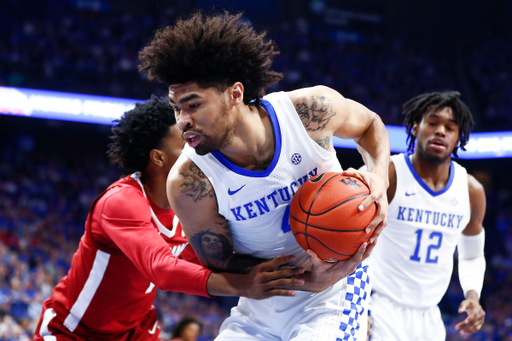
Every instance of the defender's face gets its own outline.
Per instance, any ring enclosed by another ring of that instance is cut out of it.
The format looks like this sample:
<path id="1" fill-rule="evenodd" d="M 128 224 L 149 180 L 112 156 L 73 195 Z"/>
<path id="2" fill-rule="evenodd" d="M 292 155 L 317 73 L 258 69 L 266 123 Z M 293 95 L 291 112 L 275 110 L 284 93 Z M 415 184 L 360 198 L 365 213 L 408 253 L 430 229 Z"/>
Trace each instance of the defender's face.
<path id="1" fill-rule="evenodd" d="M 162 141 L 162 150 L 165 155 L 165 163 L 166 173 L 169 173 L 170 170 L 179 157 L 181 153 L 185 143 L 182 138 L 179 130 L 176 124 L 175 124 L 170 127 L 167 135 Z"/>
<path id="2" fill-rule="evenodd" d="M 460 138 L 459 128 L 455 120 L 453 110 L 449 107 L 444 107 L 437 111 L 431 110 L 424 114 L 420 123 L 414 123 L 412 134 L 417 137 L 416 146 L 416 150 L 428 161 L 437 164 L 441 164 L 450 158 L 452 152 L 458 145 Z"/>
<path id="3" fill-rule="evenodd" d="M 182 137 L 190 147 L 195 148 L 197 154 L 203 155 L 226 147 L 229 143 L 234 131 L 234 124 L 229 115 L 226 100 L 226 95 L 213 88 L 202 89 L 195 83 L 186 83 L 184 84 L 177 84 L 169 86 L 169 98 L 171 106 L 174 108 L 177 125 L 180 130 Z"/>

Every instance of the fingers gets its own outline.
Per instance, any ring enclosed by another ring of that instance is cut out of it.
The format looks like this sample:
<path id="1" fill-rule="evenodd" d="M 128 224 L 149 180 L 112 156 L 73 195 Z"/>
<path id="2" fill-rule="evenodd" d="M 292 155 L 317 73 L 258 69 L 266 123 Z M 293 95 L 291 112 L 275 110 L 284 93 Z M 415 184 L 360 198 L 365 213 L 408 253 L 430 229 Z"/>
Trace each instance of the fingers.
<path id="1" fill-rule="evenodd" d="M 459 307 L 458 312 L 460 313 L 462 313 L 467 310 L 470 305 L 470 301 L 466 300 L 465 300 L 463 301 L 462 301 Z"/>
<path id="2" fill-rule="evenodd" d="M 456 330 L 460 330 L 460 334 L 471 334 L 477 332 L 482 326 L 484 322 L 484 318 L 478 319 L 471 319 L 468 317 L 463 321 L 455 326 Z"/>
<path id="3" fill-rule="evenodd" d="M 461 334 L 470 334 L 474 333 L 479 330 L 482 326 L 484 322 L 485 316 L 485 312 L 478 303 L 476 304 L 470 300 L 466 299 L 467 300 L 462 301 L 458 309 L 459 313 L 466 312 L 468 316 L 465 320 L 459 323 L 455 326 L 456 330 L 459 330 Z"/>
<path id="4" fill-rule="evenodd" d="M 264 298 L 268 298 L 276 296 L 285 296 L 292 297 L 297 295 L 296 291 L 284 289 L 273 289 L 268 291 L 263 294 Z"/>
<path id="5" fill-rule="evenodd" d="M 295 256 L 293 255 L 285 256 L 281 254 L 277 257 L 271 260 L 264 262 L 260 264 L 260 270 L 263 271 L 269 271 L 267 272 L 273 271 L 279 268 L 280 267 L 290 263 L 294 261 L 295 260 Z"/>
<path id="6" fill-rule="evenodd" d="M 355 271 L 356 267 L 365 259 L 364 256 L 367 249 L 368 245 L 367 243 L 362 243 L 355 254 L 349 258 L 345 260 L 338 262 L 337 266 L 345 269 L 347 275 Z"/>
<path id="7" fill-rule="evenodd" d="M 373 242 L 367 245 L 365 252 L 364 252 L 362 261 L 366 260 L 370 255 L 377 243 L 376 241 Z"/>

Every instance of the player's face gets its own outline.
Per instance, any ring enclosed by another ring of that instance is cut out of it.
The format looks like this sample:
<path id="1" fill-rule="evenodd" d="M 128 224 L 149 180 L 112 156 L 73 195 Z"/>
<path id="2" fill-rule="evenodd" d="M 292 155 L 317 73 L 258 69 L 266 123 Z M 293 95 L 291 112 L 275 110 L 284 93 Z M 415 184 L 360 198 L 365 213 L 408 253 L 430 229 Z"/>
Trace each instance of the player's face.
<path id="1" fill-rule="evenodd" d="M 450 158 L 452 152 L 459 142 L 460 138 L 459 128 L 455 120 L 453 110 L 449 107 L 445 107 L 437 111 L 431 110 L 424 114 L 420 123 L 415 123 L 413 127 L 413 135 L 417 137 L 416 146 L 416 150 L 426 160 L 434 164 L 441 164 Z"/>
<path id="2" fill-rule="evenodd" d="M 166 173 L 168 173 L 180 155 L 182 150 L 185 143 L 181 137 L 180 131 L 176 124 L 173 124 L 169 129 L 167 136 L 163 139 L 162 144 L 162 150 L 165 155 L 164 164 L 165 162 Z"/>
<path id="3" fill-rule="evenodd" d="M 234 125 L 228 112 L 225 94 L 220 92 L 214 88 L 201 89 L 196 83 L 174 84 L 169 87 L 169 97 L 171 106 L 174 108 L 178 128 L 180 129 L 182 137 L 190 147 L 195 148 L 197 154 L 202 155 L 224 148 L 229 144 L 234 132 Z"/>
<path id="4" fill-rule="evenodd" d="M 189 323 L 183 330 L 181 334 L 182 340 L 185 341 L 196 341 L 199 336 L 200 330 L 200 326 L 196 323 Z"/>

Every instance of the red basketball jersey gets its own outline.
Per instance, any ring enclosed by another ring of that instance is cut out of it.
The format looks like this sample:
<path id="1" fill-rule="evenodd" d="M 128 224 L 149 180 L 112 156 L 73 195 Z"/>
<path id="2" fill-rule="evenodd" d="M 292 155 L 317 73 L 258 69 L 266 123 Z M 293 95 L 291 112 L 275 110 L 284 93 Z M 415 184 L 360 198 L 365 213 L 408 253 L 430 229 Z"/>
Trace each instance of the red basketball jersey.
<path id="1" fill-rule="evenodd" d="M 210 271 L 196 264 L 177 258 L 180 253 L 187 258 L 198 261 L 182 232 L 181 227 L 172 210 L 164 210 L 151 203 L 146 197 L 136 175 L 132 175 L 113 183 L 92 205 L 78 249 L 73 258 L 70 271 L 55 288 L 53 295 L 49 300 L 58 318 L 68 330 L 86 339 L 117 340 L 125 340 L 129 338 L 130 331 L 140 324 L 150 309 L 155 297 L 155 286 L 164 290 L 207 296 L 206 284 Z"/>

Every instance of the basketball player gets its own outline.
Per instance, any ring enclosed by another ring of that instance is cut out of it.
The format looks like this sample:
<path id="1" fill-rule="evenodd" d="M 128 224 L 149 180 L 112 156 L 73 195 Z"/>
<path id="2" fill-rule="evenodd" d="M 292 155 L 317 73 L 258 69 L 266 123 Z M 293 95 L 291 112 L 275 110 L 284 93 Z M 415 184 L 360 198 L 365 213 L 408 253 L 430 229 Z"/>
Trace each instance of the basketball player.
<path id="1" fill-rule="evenodd" d="M 42 316 L 36 331 L 35 340 L 158 340 L 159 331 L 156 313 L 152 305 L 157 287 L 161 289 L 205 296 L 216 295 L 245 295 L 258 299 L 276 295 L 294 295 L 293 291 L 272 289 L 299 284 L 295 279 L 281 279 L 298 273 L 295 269 L 271 271 L 291 260 L 283 256 L 261 266 L 248 275 L 217 274 L 199 265 L 177 258 L 192 260 L 196 259 L 167 200 L 165 184 L 168 172 L 180 154 L 184 143 L 175 124 L 174 114 L 167 100 L 152 99 L 125 113 L 114 128 L 109 153 L 122 167 L 141 170 L 114 183 L 93 202 L 78 249 L 73 258 L 70 271 L 56 287 L 51 297 L 44 302 Z"/>
<path id="2" fill-rule="evenodd" d="M 450 159 L 452 153 L 456 158 L 458 147 L 464 150 L 473 122 L 472 116 L 466 105 L 460 100 L 458 92 L 437 92 L 423 94 L 412 99 L 404 105 L 405 121 L 408 137 L 410 154 L 393 155 L 389 167 L 389 223 L 372 255 L 374 263 L 374 279 L 371 305 L 372 341 L 435 340 L 445 340 L 446 333 L 438 306 L 449 285 L 453 266 L 453 255 L 457 245 L 459 264 L 459 278 L 465 297 L 459 307 L 459 313 L 467 313 L 467 318 L 456 326 L 462 335 L 477 332 L 484 322 L 485 313 L 479 302 L 486 264 L 484 256 L 485 233 L 482 225 L 486 208 L 485 194 L 482 185 L 461 166 Z"/>
<path id="3" fill-rule="evenodd" d="M 157 32 L 152 41 L 139 53 L 140 69 L 168 84 L 170 103 L 174 108 L 178 126 L 187 145 L 168 177 L 168 192 L 171 204 L 202 263 L 212 269 L 241 273 L 249 271 L 255 264 L 283 253 L 298 257 L 295 265 L 307 267 L 303 289 L 293 298 L 260 300 L 241 299 L 221 328 L 218 340 L 363 340 L 367 330 L 366 307 L 369 286 L 368 265 L 365 260 L 375 245 L 364 243 L 355 255 L 348 260 L 332 263 L 323 262 L 311 251 L 307 253 L 299 246 L 290 230 L 288 217 L 290 201 L 297 188 L 310 177 L 325 172 L 342 170 L 333 146 L 333 136 L 355 140 L 370 171 L 359 174 L 369 184 L 372 193 L 360 206 L 361 211 L 375 202 L 379 205 L 378 214 L 368 227 L 368 232 L 377 227 L 376 236 L 384 228 L 387 209 L 386 191 L 388 182 L 389 142 L 385 127 L 378 116 L 360 104 L 345 98 L 332 89 L 322 86 L 264 95 L 265 88 L 279 80 L 282 75 L 269 69 L 276 51 L 273 42 L 256 32 L 249 23 L 239 22 L 240 16 L 227 14 L 214 16 L 195 15 Z"/>

